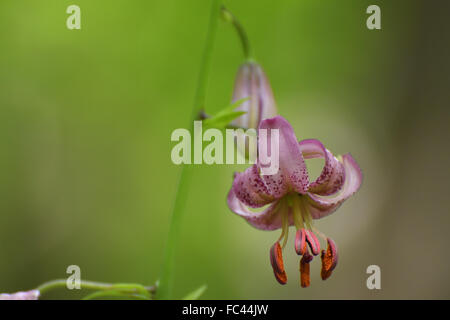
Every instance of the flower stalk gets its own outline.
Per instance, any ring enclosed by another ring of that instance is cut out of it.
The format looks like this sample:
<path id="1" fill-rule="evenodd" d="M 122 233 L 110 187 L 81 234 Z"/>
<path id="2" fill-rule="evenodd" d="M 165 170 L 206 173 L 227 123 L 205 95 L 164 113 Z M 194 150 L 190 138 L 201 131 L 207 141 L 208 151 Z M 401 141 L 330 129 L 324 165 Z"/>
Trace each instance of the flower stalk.
<path id="1" fill-rule="evenodd" d="M 222 5 L 221 9 L 222 17 L 225 21 L 232 23 L 236 31 L 241 42 L 242 47 L 245 59 L 247 60 L 251 60 L 252 58 L 252 53 L 250 43 L 246 32 L 242 25 L 239 21 L 226 7 Z"/>
<path id="2" fill-rule="evenodd" d="M 159 299 L 173 299 L 173 294 L 174 272 L 176 248 L 179 236 L 182 218 L 184 214 L 193 168 L 182 165 L 179 177 L 175 199 L 172 211 L 168 237 L 166 245 L 162 271 L 156 296 Z M 198 81 L 196 95 L 195 95 L 190 125 L 197 118 L 198 114 L 204 110 L 206 93 L 207 82 L 211 61 L 214 40 L 216 33 L 217 26 L 220 10 L 221 0 L 212 0 L 210 18 L 209 24 Z"/>
<path id="3" fill-rule="evenodd" d="M 106 296 L 120 296 L 132 298 L 141 298 L 152 299 L 156 291 L 156 286 L 144 286 L 140 284 L 116 283 L 107 283 L 94 281 L 80 280 L 81 289 L 94 290 L 96 291 L 83 299 L 91 299 Z M 67 279 L 56 279 L 44 283 L 40 285 L 35 289 L 42 295 L 52 290 L 62 288 L 67 288 Z"/>

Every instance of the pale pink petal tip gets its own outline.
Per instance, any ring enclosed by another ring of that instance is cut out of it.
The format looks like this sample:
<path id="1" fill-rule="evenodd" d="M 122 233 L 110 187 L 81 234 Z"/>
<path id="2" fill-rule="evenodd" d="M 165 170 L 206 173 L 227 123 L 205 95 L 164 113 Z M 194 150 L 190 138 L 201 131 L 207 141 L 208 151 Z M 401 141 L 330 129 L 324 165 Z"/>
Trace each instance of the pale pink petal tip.
<path id="1" fill-rule="evenodd" d="M 40 294 L 39 290 L 33 290 L 29 291 L 23 291 L 10 294 L 0 294 L 0 300 L 38 300 Z"/>

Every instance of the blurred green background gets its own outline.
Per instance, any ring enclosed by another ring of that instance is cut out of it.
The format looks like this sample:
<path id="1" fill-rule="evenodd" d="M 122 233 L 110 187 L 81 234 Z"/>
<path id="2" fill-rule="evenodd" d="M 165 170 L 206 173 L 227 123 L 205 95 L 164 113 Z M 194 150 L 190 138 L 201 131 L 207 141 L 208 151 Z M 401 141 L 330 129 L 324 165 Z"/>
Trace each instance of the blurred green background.
<path id="1" fill-rule="evenodd" d="M 203 299 L 368 299 L 450 298 L 449 254 L 450 224 L 448 188 L 449 174 L 449 76 L 448 1 L 282 0 L 228 1 L 224 2 L 247 29 L 256 57 L 270 78 L 280 113 L 290 121 L 300 139 L 317 138 L 336 154 L 351 152 L 363 170 L 364 182 L 361 190 L 330 217 L 316 222 L 316 227 L 334 239 L 339 247 L 340 263 L 328 281 L 320 280 L 320 258 L 312 262 L 312 286 L 306 290 L 299 287 L 298 258 L 293 250 L 284 250 L 289 283 L 282 287 L 275 281 L 269 261 L 269 249 L 280 233 L 255 230 L 228 209 L 225 200 L 235 171 L 246 166 L 199 166 L 196 170 L 186 210 L 178 253 L 175 295 L 179 297 L 203 284 L 209 285 Z M 171 131 L 188 125 L 210 8 L 210 0 L 175 1 L 1 0 L 0 5 L 0 293 L 30 289 L 47 280 L 66 277 L 67 265 L 80 265 L 82 278 L 108 282 L 154 283 L 159 276 L 179 167 L 170 161 Z M 207 112 L 214 113 L 229 103 L 235 74 L 244 57 L 232 26 L 219 22 L 207 95 Z M 381 6 L 382 30 L 366 29 L 366 9 L 371 3 Z M 81 7 L 82 30 L 66 29 L 66 8 L 73 3 Z M 381 267 L 381 290 L 366 289 L 366 268 L 373 263 Z M 63 290 L 45 296 L 51 298 L 75 298 L 80 294 Z"/>

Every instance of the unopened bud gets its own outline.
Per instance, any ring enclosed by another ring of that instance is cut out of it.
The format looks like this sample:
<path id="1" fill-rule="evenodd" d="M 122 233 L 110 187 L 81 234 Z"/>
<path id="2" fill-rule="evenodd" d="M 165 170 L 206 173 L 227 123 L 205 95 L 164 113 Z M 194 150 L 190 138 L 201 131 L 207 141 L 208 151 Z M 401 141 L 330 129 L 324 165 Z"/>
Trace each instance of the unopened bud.
<path id="1" fill-rule="evenodd" d="M 240 68 L 236 76 L 234 90 L 232 100 L 234 102 L 241 99 L 248 98 L 248 100 L 244 101 L 240 106 L 235 109 L 237 111 L 245 111 L 246 113 L 234 120 L 232 124 L 238 127 L 245 128 L 252 128 L 257 129 L 261 121 L 268 118 L 271 118 L 277 115 L 277 110 L 272 90 L 269 81 L 266 76 L 260 65 L 254 62 L 245 62 Z"/>

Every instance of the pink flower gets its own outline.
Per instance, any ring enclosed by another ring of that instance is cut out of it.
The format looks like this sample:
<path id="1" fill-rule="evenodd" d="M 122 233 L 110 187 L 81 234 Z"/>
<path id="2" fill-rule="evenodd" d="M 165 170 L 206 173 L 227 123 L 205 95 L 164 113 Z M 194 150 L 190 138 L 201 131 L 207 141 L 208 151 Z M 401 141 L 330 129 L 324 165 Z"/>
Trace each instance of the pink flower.
<path id="1" fill-rule="evenodd" d="M 254 62 L 245 62 L 239 69 L 236 77 L 232 101 L 235 102 L 240 99 L 249 98 L 234 110 L 236 111 L 245 111 L 246 113 L 233 121 L 232 124 L 241 128 L 257 128 L 261 120 L 275 116 L 277 113 L 276 106 L 272 90 L 269 81 L 260 65 Z"/>
<path id="2" fill-rule="evenodd" d="M 300 262 L 301 282 L 303 287 L 309 286 L 309 263 L 315 255 L 320 254 L 320 243 L 315 234 L 319 235 L 327 244 L 327 250 L 321 250 L 322 270 L 321 275 L 324 280 L 330 276 L 337 263 L 338 257 L 337 248 L 333 240 L 325 236 L 313 227 L 313 220 L 322 218 L 334 212 L 341 204 L 358 190 L 362 181 L 362 174 L 360 168 L 349 153 L 337 158 L 317 140 L 313 139 L 298 141 L 290 124 L 281 115 L 261 121 L 259 129 L 279 129 L 279 171 L 273 175 L 261 175 L 261 164 L 258 162 L 243 172 L 235 174 L 233 184 L 227 199 L 229 208 L 256 228 L 266 230 L 282 229 L 281 235 L 270 251 L 270 259 L 276 279 L 283 285 L 288 281 L 284 268 L 282 257 L 282 249 L 286 245 L 289 227 L 294 225 L 297 230 L 295 244 L 296 253 L 303 256 Z M 318 178 L 314 181 L 310 181 L 304 159 L 312 159 L 321 158 L 325 160 L 324 168 Z M 249 208 L 260 208 L 259 212 Z M 279 242 L 284 238 L 283 245 Z"/>
<path id="3" fill-rule="evenodd" d="M 30 290 L 32 291 L 28 291 L 18 292 L 10 294 L 5 294 L 7 293 L 0 294 L 0 300 L 38 300 L 40 293 L 38 290 Z"/>

